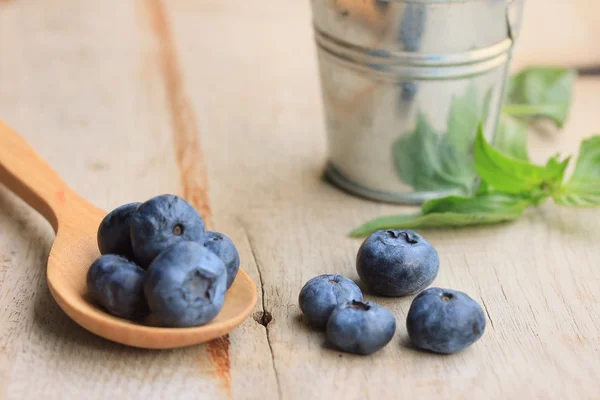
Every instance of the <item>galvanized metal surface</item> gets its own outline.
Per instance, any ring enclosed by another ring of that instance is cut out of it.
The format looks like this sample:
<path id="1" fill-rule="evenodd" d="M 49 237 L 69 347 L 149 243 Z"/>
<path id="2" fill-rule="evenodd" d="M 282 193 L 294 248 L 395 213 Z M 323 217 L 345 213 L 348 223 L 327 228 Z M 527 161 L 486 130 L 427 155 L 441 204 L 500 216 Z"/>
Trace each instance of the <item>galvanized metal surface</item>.
<path id="1" fill-rule="evenodd" d="M 523 0 L 473 0 L 469 1 L 417 0 L 406 1 L 350 0 L 311 0 L 328 136 L 329 158 L 327 173 L 330 180 L 345 190 L 371 199 L 403 203 L 418 203 L 456 190 L 452 169 L 446 170 L 443 160 L 433 161 L 438 174 L 448 176 L 448 182 L 442 180 L 435 184 L 419 182 L 419 159 L 425 149 L 417 146 L 410 150 L 405 144 L 411 134 L 418 142 L 423 125 L 439 136 L 435 146 L 444 146 L 444 137 L 449 131 L 452 119 L 462 121 L 465 136 L 472 139 L 479 121 L 483 122 L 487 138 L 492 140 L 497 122 L 511 50 L 518 33 Z M 407 171 L 413 159 L 415 171 Z M 462 118 L 462 114 L 473 114 L 468 118 Z M 466 157 L 458 151 L 456 157 Z"/>

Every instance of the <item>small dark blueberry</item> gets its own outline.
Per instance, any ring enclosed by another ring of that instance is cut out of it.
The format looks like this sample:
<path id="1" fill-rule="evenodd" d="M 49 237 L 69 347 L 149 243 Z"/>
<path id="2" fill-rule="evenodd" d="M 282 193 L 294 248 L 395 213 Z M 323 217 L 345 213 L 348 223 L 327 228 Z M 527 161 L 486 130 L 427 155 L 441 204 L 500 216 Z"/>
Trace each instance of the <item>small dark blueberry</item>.
<path id="1" fill-rule="evenodd" d="M 225 267 L 220 259 L 213 253 L 197 242 L 179 242 L 162 252 L 151 264 L 148 269 L 148 276 L 144 289 L 147 301 L 154 319 L 158 325 L 172 327 L 184 327 L 205 325 L 215 317 L 223 306 L 226 292 L 227 274 Z"/>
<path id="2" fill-rule="evenodd" d="M 207 231 L 204 237 L 203 246 L 210 250 L 219 257 L 225 266 L 227 273 L 227 288 L 229 289 L 233 283 L 239 269 L 240 263 L 239 254 L 235 245 L 231 239 L 222 233 Z"/>
<path id="3" fill-rule="evenodd" d="M 358 252 L 356 264 L 358 274 L 367 287 L 376 293 L 387 296 L 404 296 L 417 293 L 431 284 L 439 272 L 439 258 L 435 249 L 423 238 L 415 232 L 408 230 L 380 230 L 370 235 L 363 243 Z"/>
<path id="4" fill-rule="evenodd" d="M 387 309 L 374 303 L 369 302 L 351 301 L 338 306 L 331 315 L 327 324 L 327 342 L 344 351 L 355 354 L 366 355 L 371 354 L 379 350 L 389 343 L 394 335 L 396 327 L 396 322 L 393 314 Z"/>
<path id="5" fill-rule="evenodd" d="M 360 288 L 351 280 L 340 275 L 328 275 L 315 276 L 303 286 L 299 295 L 299 306 L 305 316 L 313 327 L 318 328 L 324 328 L 331 314 L 336 307 L 348 301 L 355 300 L 362 300 L 363 297 Z"/>
<path id="6" fill-rule="evenodd" d="M 130 319 L 139 319 L 148 314 L 148 308 L 143 291 L 146 278 L 146 271 L 122 256 L 107 254 L 96 259 L 88 271 L 86 280 L 88 292 L 91 298 L 110 313 L 117 316 Z"/>
<path id="7" fill-rule="evenodd" d="M 174 195 L 165 194 L 153 198 L 141 204 L 133 214 L 131 220 L 131 238 L 133 250 L 136 260 L 142 267 L 147 268 L 154 258 L 173 244 L 184 241 L 193 241 L 202 242 L 205 232 L 204 222 L 201 217 L 191 205 L 183 199 Z"/>
<path id="8" fill-rule="evenodd" d="M 445 354 L 451 354 L 463 350 L 480 339 L 484 332 L 486 324 L 485 314 L 480 305 L 465 293 L 449 289 L 435 288 L 429 288 L 421 293 L 413 300 L 407 316 L 407 329 L 411 341 L 419 348 Z"/>
<path id="9" fill-rule="evenodd" d="M 130 236 L 130 219 L 132 215 L 141 203 L 137 202 L 123 205 L 115 209 L 106 215 L 100 224 L 97 234 L 97 240 L 99 249 L 101 254 L 116 254 L 124 256 L 131 260 L 134 260 L 134 256 Z"/>

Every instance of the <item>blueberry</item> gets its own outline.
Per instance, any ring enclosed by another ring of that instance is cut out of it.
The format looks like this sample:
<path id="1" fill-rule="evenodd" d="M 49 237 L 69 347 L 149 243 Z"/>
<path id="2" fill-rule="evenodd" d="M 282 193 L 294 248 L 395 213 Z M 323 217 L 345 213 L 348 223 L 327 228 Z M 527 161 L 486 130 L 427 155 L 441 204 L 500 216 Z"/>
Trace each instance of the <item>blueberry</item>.
<path id="1" fill-rule="evenodd" d="M 161 253 L 150 265 L 148 271 L 148 278 L 144 288 L 144 292 L 153 316 L 159 325 L 174 327 L 184 327 L 204 325 L 214 318 L 223 306 L 226 292 L 227 274 L 224 264 L 216 255 L 197 242 L 179 242 Z"/>
<path id="2" fill-rule="evenodd" d="M 116 254 L 124 256 L 131 260 L 134 258 L 130 235 L 130 218 L 141 203 L 136 202 L 123 205 L 115 209 L 105 216 L 100 225 L 97 234 L 97 240 L 99 249 L 101 254 Z"/>
<path id="3" fill-rule="evenodd" d="M 227 288 L 229 289 L 233 283 L 237 274 L 240 264 L 240 260 L 238 252 L 232 240 L 222 233 L 208 231 L 204 238 L 203 245 L 219 257 L 225 266 L 227 273 Z"/>
<path id="4" fill-rule="evenodd" d="M 352 300 L 362 300 L 363 297 L 360 288 L 351 280 L 340 275 L 320 275 L 309 280 L 303 287 L 299 295 L 299 304 L 303 313 L 312 325 L 317 328 L 324 328 L 333 310 L 339 305 Z"/>
<path id="5" fill-rule="evenodd" d="M 165 194 L 153 198 L 141 204 L 131 217 L 131 237 L 133 249 L 137 262 L 143 267 L 148 267 L 154 258 L 167 248 L 176 243 L 184 241 L 196 241 L 201 242 L 205 233 L 204 222 L 201 217 L 191 205 L 181 198 L 173 195 Z"/>
<path id="6" fill-rule="evenodd" d="M 452 354 L 464 349 L 475 342 L 483 335 L 486 324 L 484 313 L 480 305 L 465 293 L 449 289 L 429 288 L 421 293 L 413 300 L 407 316 L 407 329 L 411 341 L 419 348 L 445 354 Z"/>
<path id="7" fill-rule="evenodd" d="M 331 315 L 327 324 L 327 342 L 342 350 L 351 353 L 366 355 L 371 354 L 382 348 L 390 342 L 394 335 L 396 327 L 396 322 L 393 314 L 387 309 L 371 302 L 351 301 L 338 306 Z"/>
<path id="8" fill-rule="evenodd" d="M 120 255 L 105 254 L 94 261 L 88 271 L 86 281 L 89 294 L 92 299 L 112 314 L 123 318 L 136 319 L 143 317 L 148 313 L 148 308 L 143 291 L 146 278 L 146 271 Z"/>
<path id="9" fill-rule="evenodd" d="M 370 289 L 379 294 L 389 296 L 403 296 L 417 293 L 431 284 L 437 275 L 439 268 L 439 258 L 435 249 L 423 238 L 418 234 L 409 230 L 382 230 L 373 233 L 364 241 L 359 250 L 356 263 L 358 273 L 361 279 Z"/>

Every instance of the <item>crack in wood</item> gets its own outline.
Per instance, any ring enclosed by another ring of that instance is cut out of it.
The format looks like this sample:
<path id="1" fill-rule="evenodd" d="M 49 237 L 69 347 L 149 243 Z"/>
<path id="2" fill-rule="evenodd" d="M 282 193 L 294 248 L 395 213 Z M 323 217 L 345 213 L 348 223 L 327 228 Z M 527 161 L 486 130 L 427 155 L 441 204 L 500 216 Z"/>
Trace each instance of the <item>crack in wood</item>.
<path id="1" fill-rule="evenodd" d="M 485 301 L 483 297 L 484 296 L 480 296 L 481 300 L 484 307 L 484 309 L 489 320 L 493 330 L 495 330 L 495 328 L 494 323 L 492 319 Z"/>
<path id="2" fill-rule="evenodd" d="M 273 318 L 271 313 L 263 310 L 263 312 L 258 315 L 255 315 L 254 318 L 255 321 L 266 328 Z"/>
<path id="3" fill-rule="evenodd" d="M 261 296 L 262 300 L 261 304 L 262 310 L 262 314 L 259 319 L 255 317 L 255 321 L 265 328 L 266 337 L 271 357 L 272 363 L 271 363 L 277 386 L 278 397 L 280 400 L 283 398 L 281 388 L 280 378 L 275 359 L 270 329 L 268 325 L 273 320 L 272 313 L 266 309 L 266 305 L 265 286 L 262 272 L 251 236 L 243 223 L 239 221 L 248 242 L 251 252 L 251 254 L 257 269 L 259 277 L 259 283 L 261 290 Z"/>

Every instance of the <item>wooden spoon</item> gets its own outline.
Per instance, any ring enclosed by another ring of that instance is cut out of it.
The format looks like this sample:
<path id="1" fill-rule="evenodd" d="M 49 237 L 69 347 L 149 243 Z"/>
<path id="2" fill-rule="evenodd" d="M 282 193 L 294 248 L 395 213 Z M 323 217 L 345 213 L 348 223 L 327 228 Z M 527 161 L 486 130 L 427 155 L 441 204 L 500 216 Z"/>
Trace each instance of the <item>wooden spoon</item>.
<path id="1" fill-rule="evenodd" d="M 96 235 L 99 224 L 106 213 L 86 201 L 68 187 L 19 135 L 0 121 L 0 181 L 35 209 L 50 222 L 57 236 L 50 251 L 47 267 L 47 280 L 50 291 L 57 303 L 71 319 L 94 334 L 119 343 L 144 348 L 162 349 L 186 346 L 205 342 L 224 335 L 243 322 L 254 308 L 257 300 L 257 287 L 246 272 L 240 269 L 235 281 L 227 294 L 225 304 L 217 317 L 205 326 L 188 328 L 167 328 L 146 326 L 110 315 L 88 300 L 86 285 L 86 274 L 93 260 L 99 256 Z"/>

